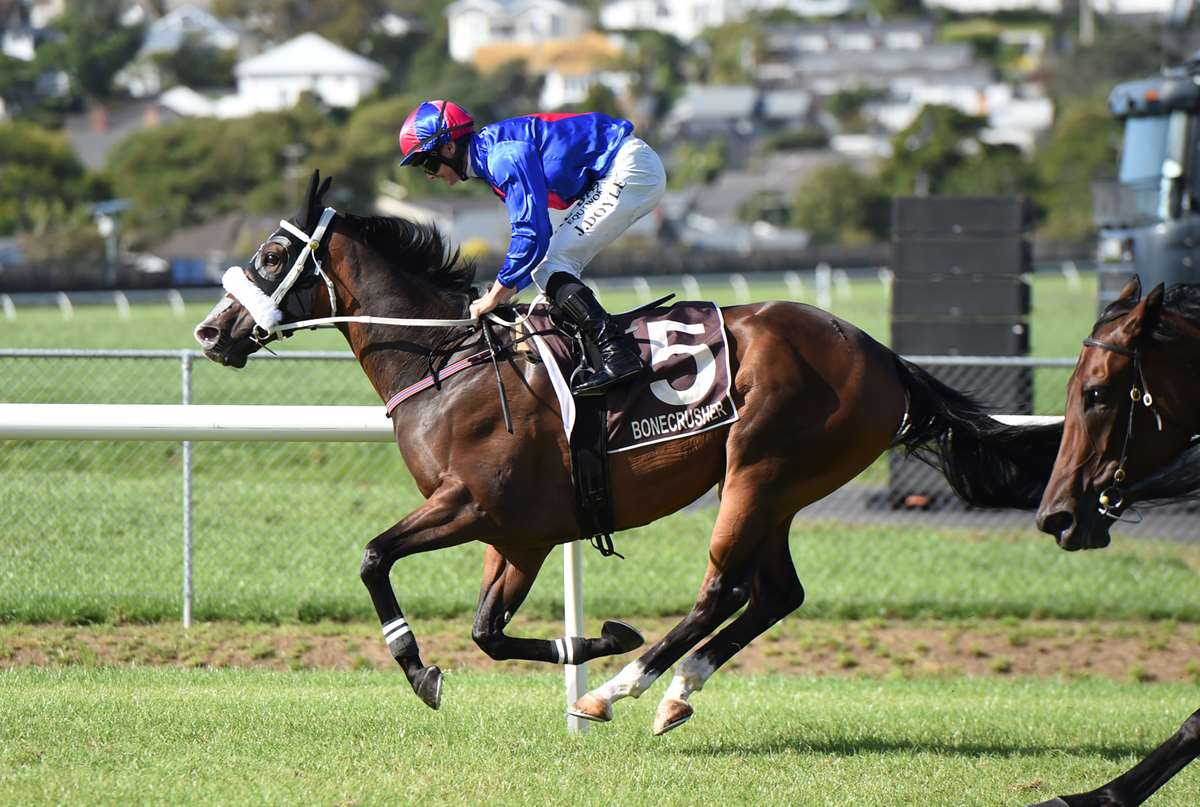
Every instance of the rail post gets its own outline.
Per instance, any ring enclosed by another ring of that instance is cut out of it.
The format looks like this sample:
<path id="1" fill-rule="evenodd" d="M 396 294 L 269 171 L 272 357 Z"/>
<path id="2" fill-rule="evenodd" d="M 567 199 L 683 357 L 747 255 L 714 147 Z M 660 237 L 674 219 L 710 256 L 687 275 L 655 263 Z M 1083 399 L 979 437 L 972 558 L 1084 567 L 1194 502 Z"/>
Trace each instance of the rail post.
<path id="1" fill-rule="evenodd" d="M 183 555 L 182 578 L 182 624 L 185 629 L 190 628 L 192 623 L 193 586 L 192 571 L 192 503 L 191 476 L 192 466 L 191 441 L 186 440 L 182 442 L 182 549 Z M 181 365 L 182 404 L 190 405 L 192 401 L 192 376 L 193 356 L 190 351 L 182 351 L 180 355 Z"/>
<path id="2" fill-rule="evenodd" d="M 582 541 L 576 540 L 563 545 L 564 593 L 564 615 L 565 633 L 568 638 L 584 635 L 583 596 Z M 587 690 L 587 673 L 586 664 L 564 666 L 566 704 L 568 708 Z M 587 734 L 587 721 L 568 715 L 566 719 L 568 733 Z"/>

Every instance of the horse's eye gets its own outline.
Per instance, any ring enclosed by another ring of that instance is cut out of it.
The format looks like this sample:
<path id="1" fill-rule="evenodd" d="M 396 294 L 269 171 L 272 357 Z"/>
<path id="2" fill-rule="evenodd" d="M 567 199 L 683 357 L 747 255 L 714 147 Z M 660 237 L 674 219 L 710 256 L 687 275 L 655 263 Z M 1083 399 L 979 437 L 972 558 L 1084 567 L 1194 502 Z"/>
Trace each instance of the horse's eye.
<path id="1" fill-rule="evenodd" d="M 1106 390 L 1102 387 L 1093 387 L 1084 390 L 1083 395 L 1086 408 L 1093 408 L 1105 405 L 1106 399 Z"/>
<path id="2" fill-rule="evenodd" d="M 276 253 L 272 252 L 267 252 L 264 258 L 266 264 L 270 266 L 276 266 L 279 262 L 279 257 Z"/>

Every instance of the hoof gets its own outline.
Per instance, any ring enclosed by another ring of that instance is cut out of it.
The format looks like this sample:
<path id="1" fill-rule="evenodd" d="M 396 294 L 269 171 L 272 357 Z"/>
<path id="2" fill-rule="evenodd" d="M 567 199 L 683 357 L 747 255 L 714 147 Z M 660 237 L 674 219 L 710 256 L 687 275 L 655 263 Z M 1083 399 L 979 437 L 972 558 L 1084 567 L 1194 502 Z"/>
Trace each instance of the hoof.
<path id="1" fill-rule="evenodd" d="M 1053 799 L 1042 802 L 1036 805 L 1031 805 L 1031 807 L 1068 807 L 1067 802 L 1060 797 L 1056 797 Z"/>
<path id="2" fill-rule="evenodd" d="M 589 692 L 577 700 L 567 711 L 570 716 L 597 722 L 609 722 L 612 718 L 612 708 L 610 704 L 593 695 Z"/>
<path id="3" fill-rule="evenodd" d="M 628 652 L 644 644 L 644 638 L 640 631 L 626 623 L 614 620 L 608 620 L 603 623 L 601 630 L 601 636 L 612 643 L 614 649 L 613 654 L 620 654 Z"/>
<path id="4" fill-rule="evenodd" d="M 659 705 L 656 711 L 653 732 L 655 736 L 660 736 L 689 720 L 693 714 L 693 707 L 685 701 L 673 699 L 664 699 Z"/>
<path id="5" fill-rule="evenodd" d="M 442 673 L 436 665 L 423 668 L 413 679 L 412 684 L 414 691 L 423 702 L 432 709 L 436 710 L 440 707 L 442 688 Z"/>

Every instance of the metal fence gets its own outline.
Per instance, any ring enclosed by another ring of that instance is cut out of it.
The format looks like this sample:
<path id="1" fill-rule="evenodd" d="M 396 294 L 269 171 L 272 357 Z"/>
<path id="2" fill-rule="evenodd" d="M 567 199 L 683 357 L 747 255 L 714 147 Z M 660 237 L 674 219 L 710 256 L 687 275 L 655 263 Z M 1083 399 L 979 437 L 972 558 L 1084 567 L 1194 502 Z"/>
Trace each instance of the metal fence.
<path id="1" fill-rule="evenodd" d="M 0 559 L 0 621 L 53 619 L 104 620 L 178 619 L 182 573 L 180 548 L 183 531 L 192 533 L 197 618 L 360 618 L 370 613 L 355 572 L 364 544 L 422 501 L 394 446 L 379 444 L 256 443 L 151 443 L 15 441 L 0 444 Z M 0 401 L 15 403 L 380 404 L 350 353 L 285 353 L 277 357 L 254 357 L 244 372 L 215 366 L 193 351 L 126 351 L 0 350 Z M 882 458 L 851 484 L 802 512 L 804 524 L 891 535 L 909 528 L 948 530 L 975 536 L 1033 535 L 1030 513 L 970 510 L 941 494 L 932 482 Z M 1033 414 L 1061 415 L 1066 380 L 1075 360 L 913 357 L 955 388 L 991 397 L 999 380 L 1014 386 Z M 469 611 L 474 605 L 481 549 L 477 547 L 405 560 L 404 602 L 426 614 L 447 615 Z M 1114 535 L 1196 540 L 1196 512 L 1180 509 L 1155 513 L 1140 525 L 1117 525 Z M 561 612 L 561 577 L 549 586 L 548 613 Z M 701 521 L 716 500 L 710 495 L 691 507 Z"/>

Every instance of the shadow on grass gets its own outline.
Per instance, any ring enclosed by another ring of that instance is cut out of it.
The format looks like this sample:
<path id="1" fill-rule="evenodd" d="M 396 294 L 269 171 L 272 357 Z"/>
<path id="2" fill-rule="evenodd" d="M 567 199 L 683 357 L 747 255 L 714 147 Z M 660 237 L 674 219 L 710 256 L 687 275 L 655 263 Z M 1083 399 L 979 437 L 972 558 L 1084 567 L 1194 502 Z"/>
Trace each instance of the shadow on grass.
<path id="1" fill-rule="evenodd" d="M 1101 745 L 1089 743 L 1076 746 L 996 743 L 962 743 L 948 744 L 932 741 L 894 740 L 881 737 L 855 741 L 847 740 L 806 741 L 801 739 L 781 737 L 764 737 L 742 741 L 729 741 L 676 750 L 682 755 L 696 758 L 734 756 L 767 755 L 789 753 L 852 756 L 865 753 L 929 753 L 941 756 L 987 757 L 1035 757 L 1055 753 L 1096 757 L 1109 761 L 1118 761 L 1147 754 L 1156 744 L 1150 739 L 1143 745 L 1117 743 Z"/>

